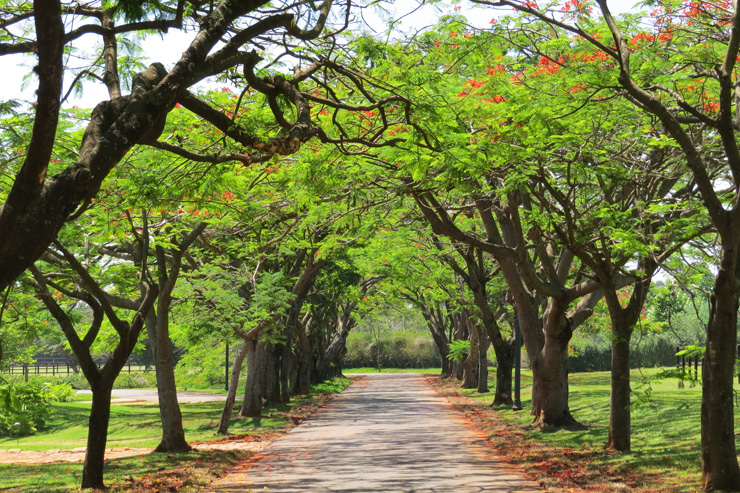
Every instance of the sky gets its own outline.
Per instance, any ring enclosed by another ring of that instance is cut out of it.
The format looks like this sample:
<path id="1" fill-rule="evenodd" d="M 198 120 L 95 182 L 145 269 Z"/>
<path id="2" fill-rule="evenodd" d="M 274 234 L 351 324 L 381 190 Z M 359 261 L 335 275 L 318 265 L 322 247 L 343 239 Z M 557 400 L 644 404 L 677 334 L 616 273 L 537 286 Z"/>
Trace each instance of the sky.
<path id="1" fill-rule="evenodd" d="M 33 100 L 36 87 L 36 81 L 29 82 L 24 89 L 23 80 L 35 63 L 35 58 L 18 55 L 7 55 L 0 57 L 0 70 L 3 74 L 3 100 L 12 99 Z M 172 29 L 165 38 L 154 35 L 143 41 L 144 52 L 148 57 L 146 64 L 156 61 L 163 63 L 167 68 L 171 68 L 195 36 L 193 32 L 185 33 Z M 437 16 L 453 13 L 453 5 L 427 4 L 424 8 L 402 19 L 401 26 L 409 32 L 415 31 L 433 25 Z M 107 92 L 102 84 L 88 84 L 81 98 L 73 96 L 62 106 L 67 107 L 75 106 L 91 108 L 101 101 L 109 98 Z M 457 13 L 464 13 L 474 25 L 478 19 L 484 27 L 495 15 L 495 9 L 471 6 L 468 2 L 462 2 L 457 4 L 463 7 Z M 626 12 L 632 8 L 636 0 L 611 0 L 609 4 L 614 13 Z M 408 11 L 413 0 L 396 0 L 393 7 L 396 18 Z M 98 36 L 88 35 L 80 39 L 79 46 L 84 49 L 85 44 L 98 42 Z M 382 21 L 377 18 L 366 18 L 371 24 L 377 22 L 380 27 Z M 71 81 L 66 81 L 65 91 Z"/>

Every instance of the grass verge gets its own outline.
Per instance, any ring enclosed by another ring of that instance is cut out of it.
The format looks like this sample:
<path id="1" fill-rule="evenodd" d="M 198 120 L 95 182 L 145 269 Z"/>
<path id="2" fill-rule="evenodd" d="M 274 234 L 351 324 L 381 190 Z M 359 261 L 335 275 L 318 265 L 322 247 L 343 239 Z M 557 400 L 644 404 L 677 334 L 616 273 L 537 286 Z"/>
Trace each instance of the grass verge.
<path id="1" fill-rule="evenodd" d="M 581 426 L 570 429 L 532 429 L 529 411 L 531 402 L 531 373 L 525 372 L 522 379 L 522 397 L 523 411 L 513 411 L 507 407 L 491 408 L 492 393 L 482 394 L 459 388 L 459 382 L 430 377 L 429 381 L 459 409 L 464 412 L 473 425 L 484 431 L 492 445 L 509 461 L 519 466 L 549 492 L 693 492 L 701 490 L 700 451 L 700 414 L 701 392 L 699 386 L 680 388 L 675 381 L 664 380 L 660 381 L 650 380 L 657 371 L 653 369 L 633 372 L 632 449 L 630 453 L 615 453 L 602 450 L 608 436 L 609 402 L 609 372 L 570 374 L 570 410 Z M 489 387 L 495 388 L 494 373 Z"/>
<path id="2" fill-rule="evenodd" d="M 254 452 L 239 450 L 210 450 L 179 454 L 146 453 L 129 457 L 106 460 L 105 478 L 110 492 L 155 492 L 176 491 L 186 493 L 198 491 L 239 462 L 250 457 Z M 216 441 L 221 442 L 274 440 L 329 401 L 334 394 L 349 386 L 350 380 L 342 378 L 314 386 L 308 396 L 297 396 L 287 405 L 270 406 L 264 409 L 261 417 L 249 418 L 232 418 L 228 440 L 215 434 L 223 404 L 219 402 L 194 403 L 181 405 L 186 436 L 189 442 L 194 445 Z M 0 464 L 0 475 L 2 479 L 1 493 L 42 492 L 57 493 L 79 491 L 83 463 L 54 463 L 50 464 Z M 16 448 L 41 451 L 85 446 L 89 405 L 81 402 L 58 404 L 51 426 L 31 437 L 0 441 L 0 448 Z M 154 404 L 113 405 L 109 429 L 108 447 L 155 448 L 161 436 L 158 406 Z"/>

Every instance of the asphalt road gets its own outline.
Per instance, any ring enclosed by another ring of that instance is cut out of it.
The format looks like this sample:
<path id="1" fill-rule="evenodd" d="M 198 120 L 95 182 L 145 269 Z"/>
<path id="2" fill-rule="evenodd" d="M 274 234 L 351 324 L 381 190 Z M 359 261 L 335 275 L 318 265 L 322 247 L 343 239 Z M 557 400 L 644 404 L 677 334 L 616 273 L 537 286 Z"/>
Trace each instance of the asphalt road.
<path id="1" fill-rule="evenodd" d="M 263 451 L 264 457 L 247 468 L 237 468 L 221 480 L 211 485 L 212 492 L 234 492 L 263 491 L 287 493 L 300 492 L 474 492 L 483 491 L 512 493 L 541 491 L 537 484 L 524 478 L 510 466 L 499 461 L 480 436 L 464 421 L 462 416 L 418 374 L 372 374 L 351 386 L 324 408 Z"/>

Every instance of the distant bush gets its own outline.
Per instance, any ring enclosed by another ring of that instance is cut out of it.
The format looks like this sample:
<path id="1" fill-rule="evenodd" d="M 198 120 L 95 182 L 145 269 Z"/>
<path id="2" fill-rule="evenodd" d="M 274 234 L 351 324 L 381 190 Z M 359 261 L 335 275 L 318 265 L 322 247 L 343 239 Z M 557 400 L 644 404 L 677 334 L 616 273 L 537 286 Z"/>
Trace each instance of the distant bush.
<path id="1" fill-rule="evenodd" d="M 46 383 L 44 386 L 45 391 L 50 401 L 55 402 L 70 402 L 75 393 L 75 391 L 70 384 L 63 383 Z"/>
<path id="2" fill-rule="evenodd" d="M 640 339 L 636 338 L 631 341 L 630 348 L 630 368 L 662 367 L 675 365 L 676 359 L 676 343 L 672 338 L 659 336 Z M 573 372 L 600 371 L 608 371 L 611 367 L 611 345 L 605 341 L 601 343 L 592 341 L 584 343 L 581 347 L 576 347 L 575 354 L 570 355 L 568 360 L 569 370 Z"/>
<path id="3" fill-rule="evenodd" d="M 21 384 L 0 384 L 0 436 L 21 436 L 28 435 L 43 427 L 52 413 L 51 400 L 48 386 L 37 383 Z"/>
<path id="4" fill-rule="evenodd" d="M 136 373 L 121 373 L 115 381 L 113 387 L 115 389 L 151 388 L 156 386 L 156 377 L 155 372 Z"/>
<path id="5" fill-rule="evenodd" d="M 360 332 L 350 333 L 347 342 L 347 352 L 343 361 L 343 368 L 376 367 L 379 361 L 382 368 L 434 368 L 440 366 L 440 355 L 431 337 L 422 332 L 414 331 L 392 331 L 382 334 L 380 340 L 374 340 L 372 334 L 368 332 Z"/>
<path id="6" fill-rule="evenodd" d="M 65 383 L 69 385 L 74 389 L 81 390 L 89 390 L 90 386 L 84 374 L 80 373 L 73 373 L 60 378 L 61 379 L 56 380 L 61 383 Z"/>

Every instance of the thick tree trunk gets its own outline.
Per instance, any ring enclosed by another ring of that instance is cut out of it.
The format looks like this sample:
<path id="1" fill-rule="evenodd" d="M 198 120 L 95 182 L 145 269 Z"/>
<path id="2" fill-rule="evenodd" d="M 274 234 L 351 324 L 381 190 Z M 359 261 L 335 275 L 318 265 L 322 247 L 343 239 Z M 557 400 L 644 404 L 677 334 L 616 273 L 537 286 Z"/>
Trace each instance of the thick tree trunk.
<path id="1" fill-rule="evenodd" d="M 105 452 L 110 414 L 112 390 L 114 378 L 106 382 L 102 377 L 98 384 L 92 387 L 92 404 L 89 419 L 87 445 L 81 485 L 83 489 L 88 488 L 105 489 L 104 477 Z"/>
<path id="2" fill-rule="evenodd" d="M 282 366 L 279 354 L 282 348 L 272 343 L 266 343 L 265 356 L 265 376 L 264 380 L 265 384 L 264 396 L 266 405 L 282 403 L 282 395 L 280 387 Z"/>
<path id="3" fill-rule="evenodd" d="M 629 360 L 630 350 L 629 345 L 632 332 L 631 328 L 612 326 L 611 381 L 610 408 L 609 433 L 606 447 L 618 451 L 629 451 L 631 444 L 630 433 L 631 427 L 630 398 L 630 371 Z"/>
<path id="4" fill-rule="evenodd" d="M 496 387 L 494 399 L 492 403 L 493 406 L 506 405 L 510 406 L 513 404 L 512 389 L 512 375 L 514 364 L 514 348 L 512 343 L 508 341 L 504 341 L 500 346 L 494 345 L 494 349 L 496 354 L 497 363 L 496 376 Z"/>
<path id="5" fill-rule="evenodd" d="M 564 308 L 552 299 L 543 319 L 545 338 L 544 345 L 540 353 L 531 358 L 534 384 L 533 389 L 533 413 L 535 417 L 534 426 L 567 426 L 577 424 L 569 411 L 568 398 L 568 375 L 567 366 L 568 344 L 572 335 L 570 323 L 564 315 Z"/>
<path id="6" fill-rule="evenodd" d="M 738 309 L 737 260 L 738 252 L 724 249 L 719 272 L 715 281 L 707 330 L 707 344 L 702 377 L 703 389 L 701 411 L 701 444 L 703 484 L 706 490 L 740 491 L 740 468 L 738 464 L 735 445 L 733 391 L 735 352 L 737 340 L 737 315 Z"/>
<path id="7" fill-rule="evenodd" d="M 323 353 L 318 369 L 317 380 L 319 382 L 341 375 L 342 369 L 342 359 L 346 352 L 346 341 L 353 324 L 349 316 L 340 316 L 337 323 L 338 327 L 329 345 Z"/>
<path id="8" fill-rule="evenodd" d="M 239 415 L 250 417 L 260 416 L 263 403 L 265 379 L 265 342 L 257 342 L 249 345 L 246 352 L 247 362 L 247 378 L 242 406 Z"/>
<path id="9" fill-rule="evenodd" d="M 443 378 L 447 378 L 451 377 L 453 370 L 453 366 L 452 362 L 448 359 L 446 354 L 441 356 L 441 371 L 440 376 Z"/>
<path id="10" fill-rule="evenodd" d="M 44 274 L 34 266 L 30 269 L 37 284 L 36 288 L 38 297 L 58 322 L 93 391 L 93 401 L 89 420 L 88 441 L 83 471 L 82 488 L 105 488 L 103 477 L 105 449 L 110 411 L 110 403 L 112 388 L 115 381 L 137 342 L 147 313 L 151 309 L 158 293 L 156 285 L 150 286 L 142 280 L 144 286 L 142 298 L 131 323 L 124 322 L 114 314 L 112 306 L 107 305 L 106 294 L 74 256 L 59 243 L 56 243 L 68 263 L 82 278 L 91 292 L 89 297 L 79 297 L 93 310 L 93 321 L 84 339 L 80 339 L 67 313 L 56 301 L 49 290 Z M 89 349 L 97 336 L 103 319 L 103 304 L 109 308 L 108 319 L 119 336 L 119 340 L 102 369 L 98 369 Z"/>
<path id="11" fill-rule="evenodd" d="M 255 344 L 252 342 L 243 341 L 236 355 L 232 368 L 232 372 L 230 380 L 229 388 L 219 424 L 216 434 L 227 434 L 230 422 L 236 395 L 238 388 L 238 384 L 244 359 L 247 354 L 247 350 L 250 344 Z"/>

